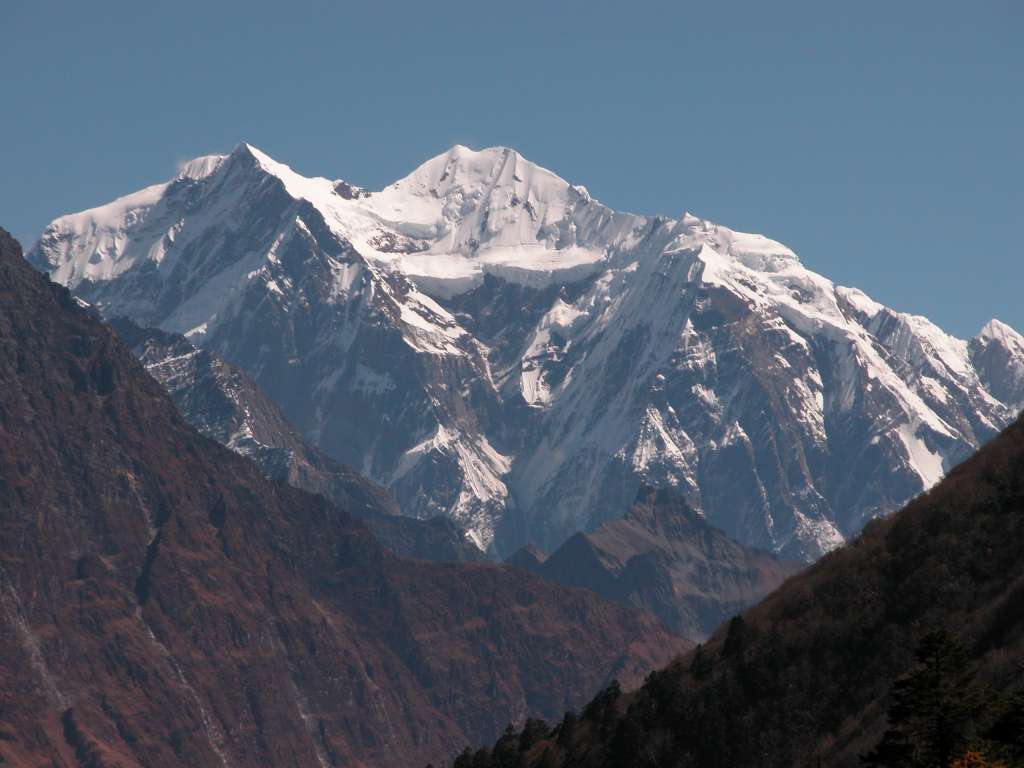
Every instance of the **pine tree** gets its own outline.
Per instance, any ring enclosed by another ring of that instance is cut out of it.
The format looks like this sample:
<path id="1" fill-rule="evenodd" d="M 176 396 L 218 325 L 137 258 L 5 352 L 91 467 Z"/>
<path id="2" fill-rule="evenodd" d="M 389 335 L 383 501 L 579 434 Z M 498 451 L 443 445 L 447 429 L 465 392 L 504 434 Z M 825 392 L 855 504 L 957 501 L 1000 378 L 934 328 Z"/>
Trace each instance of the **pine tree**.
<path id="1" fill-rule="evenodd" d="M 912 671 L 894 683 L 888 713 L 889 727 L 874 750 L 863 758 L 864 764 L 896 768 L 948 768 L 955 759 L 966 754 L 976 736 L 975 731 L 978 719 L 985 708 L 985 698 L 972 682 L 967 650 L 943 630 L 927 634 L 921 641 L 916 656 L 917 663 Z"/>
<path id="2" fill-rule="evenodd" d="M 570 711 L 566 713 L 558 730 L 558 744 L 564 748 L 571 748 L 575 738 L 578 718 L 575 712 Z"/>
<path id="3" fill-rule="evenodd" d="M 609 728 L 614 727 L 617 713 L 617 706 L 622 694 L 621 684 L 614 678 L 610 684 L 595 697 L 586 707 L 583 714 L 584 718 L 593 723 L 601 733 L 605 733 Z"/>
<path id="4" fill-rule="evenodd" d="M 529 718 L 527 719 L 519 736 L 519 741 L 518 748 L 521 753 L 526 753 L 536 744 L 548 737 L 551 733 L 551 727 L 542 719 Z"/>
<path id="5" fill-rule="evenodd" d="M 695 650 L 689 670 L 697 680 L 704 680 L 711 674 L 714 665 L 714 661 L 711 654 L 708 653 L 702 644 L 698 644 Z"/>
<path id="6" fill-rule="evenodd" d="M 467 745 L 454 761 L 453 768 L 471 768 L 473 759 L 473 752 Z"/>
<path id="7" fill-rule="evenodd" d="M 506 728 L 503 734 L 496 743 L 491 756 L 491 764 L 496 768 L 516 768 L 519 764 L 519 736 L 510 722 Z"/>
<path id="8" fill-rule="evenodd" d="M 741 655 L 748 646 L 752 638 L 753 631 L 744 619 L 742 615 L 736 615 L 729 622 L 726 638 L 722 646 L 721 655 L 724 658 Z"/>

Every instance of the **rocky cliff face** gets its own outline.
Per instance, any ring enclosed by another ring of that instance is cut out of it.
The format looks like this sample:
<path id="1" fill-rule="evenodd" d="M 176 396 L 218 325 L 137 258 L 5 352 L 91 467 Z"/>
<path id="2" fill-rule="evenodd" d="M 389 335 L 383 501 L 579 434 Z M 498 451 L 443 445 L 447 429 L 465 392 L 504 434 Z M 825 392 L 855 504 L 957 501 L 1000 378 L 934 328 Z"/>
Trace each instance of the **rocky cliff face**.
<path id="1" fill-rule="evenodd" d="M 706 522 L 672 491 L 643 488 L 624 517 L 604 523 L 592 532 L 575 534 L 548 558 L 529 547 L 519 551 L 508 563 L 563 584 L 591 589 L 604 597 L 648 610 L 681 634 L 699 643 L 724 622 L 760 600 L 801 568 L 798 563 L 781 560 L 767 552 L 743 547 Z"/>
<path id="2" fill-rule="evenodd" d="M 392 497 L 382 488 L 362 477 L 354 469 L 339 464 L 306 442 L 286 420 L 278 407 L 266 396 L 244 371 L 223 361 L 215 353 L 195 347 L 181 335 L 141 328 L 125 318 L 115 318 L 111 324 L 152 376 L 166 388 L 186 421 L 206 436 L 253 460 L 269 478 L 322 496 L 360 518 L 386 548 L 399 555 L 434 561 L 484 561 L 486 557 L 445 515 L 423 520 L 402 515 Z"/>
<path id="3" fill-rule="evenodd" d="M 499 567 L 479 564 L 436 564 L 402 560 L 383 550 L 363 525 L 322 498 L 267 480 L 252 463 L 202 436 L 184 422 L 169 397 L 109 328 L 102 326 L 66 291 L 32 271 L 7 233 L 0 230 L 0 760 L 10 765 L 171 766 L 388 766 L 440 760 L 468 741 L 483 738 L 528 715 L 550 716 L 581 701 L 611 675 L 636 680 L 681 648 L 680 642 L 639 613 Z"/>
<path id="4" fill-rule="evenodd" d="M 99 208 L 54 220 L 30 255 L 32 262 L 109 316 L 121 315 L 174 332 L 246 369 L 302 434 L 326 453 L 390 489 L 410 516 L 448 514 L 481 545 L 508 554 L 529 541 L 551 551 L 574 533 L 622 515 L 642 484 L 677 489 L 694 509 L 742 543 L 811 560 L 930 486 L 1012 419 L 1024 398 L 1021 377 L 1002 373 L 1024 367 L 1024 351 L 1013 333 L 984 333 L 971 343 L 949 336 L 926 319 L 898 312 L 808 270 L 790 249 L 763 236 L 740 233 L 688 214 L 672 219 L 619 213 L 509 149 L 451 149 L 379 193 L 341 182 L 302 176 L 244 143 L 229 155 L 193 160 L 173 179 Z"/>

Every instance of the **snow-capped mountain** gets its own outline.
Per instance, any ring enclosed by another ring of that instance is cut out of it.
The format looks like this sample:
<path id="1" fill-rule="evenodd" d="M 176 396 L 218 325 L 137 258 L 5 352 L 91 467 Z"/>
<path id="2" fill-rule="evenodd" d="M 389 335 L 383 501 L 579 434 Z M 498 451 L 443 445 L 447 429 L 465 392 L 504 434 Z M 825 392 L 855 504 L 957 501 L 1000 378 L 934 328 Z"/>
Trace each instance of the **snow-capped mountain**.
<path id="1" fill-rule="evenodd" d="M 180 333 L 247 370 L 310 441 L 393 490 L 406 513 L 421 517 L 444 511 L 469 531 L 479 545 L 508 553 L 530 540 L 550 550 L 572 533 L 624 514 L 641 484 L 675 487 L 710 521 L 744 543 L 812 559 L 925 488 L 1010 421 L 1024 399 L 1024 346 L 1015 331 L 993 322 L 972 342 L 955 339 L 921 317 L 896 312 L 808 270 L 790 249 L 763 236 L 739 233 L 686 213 L 675 219 L 618 213 L 512 150 L 455 147 L 379 193 L 344 182 L 304 177 L 245 143 L 230 154 L 193 160 L 173 179 L 95 209 L 56 219 L 28 257 L 102 312 Z"/>
<path id="2" fill-rule="evenodd" d="M 1024 410 L 1024 337 L 1013 329 L 998 320 L 992 319 L 969 344 L 970 359 L 987 389 L 996 397 L 1010 404 L 1012 410 Z"/>

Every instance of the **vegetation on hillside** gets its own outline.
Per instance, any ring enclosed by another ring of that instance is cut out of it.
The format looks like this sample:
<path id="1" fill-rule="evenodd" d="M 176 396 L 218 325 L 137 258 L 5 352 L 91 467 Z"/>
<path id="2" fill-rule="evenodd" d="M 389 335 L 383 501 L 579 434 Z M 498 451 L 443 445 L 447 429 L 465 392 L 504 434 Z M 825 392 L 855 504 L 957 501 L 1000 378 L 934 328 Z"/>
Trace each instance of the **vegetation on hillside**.
<path id="1" fill-rule="evenodd" d="M 533 723 L 528 733 L 509 730 L 493 748 L 464 753 L 455 761 L 458 768 L 612 767 L 621 768 L 759 768 L 801 766 L 948 766 L 1021 765 L 1024 758 L 1024 456 L 1024 423 L 1019 421 L 930 491 L 890 518 L 872 522 L 860 538 L 789 581 L 759 605 L 722 627 L 708 642 L 670 666 L 649 676 L 640 691 L 624 695 L 614 686 L 601 693 L 579 716 L 571 714 L 545 734 Z"/>

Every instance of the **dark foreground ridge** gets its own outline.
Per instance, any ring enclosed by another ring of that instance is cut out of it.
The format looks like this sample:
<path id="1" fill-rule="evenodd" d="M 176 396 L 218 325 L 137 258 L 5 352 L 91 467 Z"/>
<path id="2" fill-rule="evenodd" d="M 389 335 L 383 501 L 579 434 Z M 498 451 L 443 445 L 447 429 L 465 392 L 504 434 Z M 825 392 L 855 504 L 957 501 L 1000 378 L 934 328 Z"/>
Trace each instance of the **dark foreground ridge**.
<path id="1" fill-rule="evenodd" d="M 361 523 L 323 499 L 265 479 L 254 464 L 200 435 L 183 421 L 169 397 L 114 334 L 23 260 L 17 243 L 0 229 L 0 763 L 18 766 L 390 766 L 443 760 L 465 744 L 493 739 L 507 722 L 556 714 L 583 702 L 613 676 L 638 681 L 649 668 L 667 663 L 683 644 L 653 620 L 582 591 L 558 587 L 514 571 L 484 564 L 435 564 L 403 560 L 385 551 Z"/>
<path id="2" fill-rule="evenodd" d="M 762 603 L 718 630 L 705 645 L 650 677 L 639 692 L 624 695 L 614 686 L 553 729 L 534 722 L 521 732 L 508 732 L 492 749 L 460 757 L 457 768 L 581 767 L 592 768 L 764 768 L 798 766 L 857 766 L 863 754 L 883 766 L 1024 765 L 1024 420 L 1019 420 L 934 488 L 888 519 L 873 521 L 855 541 L 788 581 Z M 975 762 L 954 762 L 972 749 Z"/>

